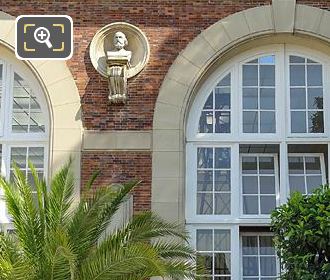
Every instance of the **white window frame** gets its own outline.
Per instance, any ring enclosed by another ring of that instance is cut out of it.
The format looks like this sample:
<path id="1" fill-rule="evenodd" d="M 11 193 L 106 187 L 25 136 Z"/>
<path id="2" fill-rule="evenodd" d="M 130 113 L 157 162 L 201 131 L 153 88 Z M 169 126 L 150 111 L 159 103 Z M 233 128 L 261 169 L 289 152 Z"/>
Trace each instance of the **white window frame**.
<path id="1" fill-rule="evenodd" d="M 258 214 L 254 215 L 250 214 L 244 214 L 243 209 L 243 184 L 242 180 L 243 176 L 242 169 L 242 158 L 245 156 L 258 157 L 273 157 L 274 159 L 274 166 L 275 188 L 275 198 L 276 206 L 279 206 L 280 191 L 279 184 L 279 176 L 278 159 L 278 155 L 273 153 L 241 153 L 240 156 L 240 214 L 242 219 L 247 218 L 264 218 L 269 219 L 271 215 L 265 214 Z M 260 189 L 258 188 L 258 205 L 259 213 L 261 208 L 260 203 Z M 260 174 L 253 174 L 258 177 L 258 181 L 259 180 Z"/>

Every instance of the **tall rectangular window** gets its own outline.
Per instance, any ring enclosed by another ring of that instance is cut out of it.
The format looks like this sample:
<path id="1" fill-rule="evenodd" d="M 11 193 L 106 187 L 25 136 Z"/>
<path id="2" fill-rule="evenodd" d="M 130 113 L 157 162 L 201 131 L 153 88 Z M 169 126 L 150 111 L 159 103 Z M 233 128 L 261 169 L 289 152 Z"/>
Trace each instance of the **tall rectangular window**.
<path id="1" fill-rule="evenodd" d="M 242 86 L 243 98 L 243 133 L 275 133 L 276 131 L 275 93 L 275 58 L 274 54 L 269 56 L 264 56 L 253 60 L 243 65 L 242 81 L 243 87 Z"/>
<path id="2" fill-rule="evenodd" d="M 230 198 L 231 194 L 231 149 L 227 147 L 199 147 L 197 150 L 197 214 L 208 215 L 227 215 L 231 213 L 231 202 Z"/>
<path id="3" fill-rule="evenodd" d="M 297 56 L 291 56 L 289 57 L 290 65 L 290 101 L 291 123 L 291 133 L 324 133 L 324 120 L 323 97 L 323 72 L 322 65 L 312 60 Z"/>
<path id="4" fill-rule="evenodd" d="M 278 191 L 277 157 L 274 155 L 246 155 L 241 155 L 241 174 L 243 214 L 246 215 L 269 215 L 276 206 L 276 195 Z"/>
<path id="5" fill-rule="evenodd" d="M 196 229 L 196 240 L 197 260 L 197 264 L 200 265 L 206 269 L 205 273 L 197 277 L 196 279 L 203 280 L 201 279 L 218 280 L 231 280 L 231 231 L 228 229 Z"/>

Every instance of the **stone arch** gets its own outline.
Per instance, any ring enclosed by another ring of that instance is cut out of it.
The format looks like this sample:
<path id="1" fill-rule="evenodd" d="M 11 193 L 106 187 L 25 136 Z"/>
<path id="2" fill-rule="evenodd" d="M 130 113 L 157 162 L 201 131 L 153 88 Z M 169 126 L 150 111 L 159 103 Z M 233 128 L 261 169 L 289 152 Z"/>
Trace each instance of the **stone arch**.
<path id="1" fill-rule="evenodd" d="M 50 114 L 50 122 L 51 128 L 50 132 L 49 171 L 50 176 L 57 169 L 67 161 L 71 155 L 74 160 L 74 167 L 75 177 L 77 178 L 76 187 L 77 198 L 79 198 L 80 176 L 80 164 L 82 136 L 82 124 L 80 116 L 80 100 L 79 93 L 72 75 L 65 61 L 58 61 L 52 60 L 46 61 L 33 60 L 21 62 L 26 64 L 39 82 L 46 96 L 47 101 Z M 15 17 L 0 11 L 0 43 L 7 52 L 15 57 Z"/>
<path id="2" fill-rule="evenodd" d="M 297 4 L 295 0 L 273 0 L 272 5 L 268 5 L 249 9 L 231 15 L 217 22 L 199 34 L 178 56 L 170 68 L 161 86 L 155 108 L 153 124 L 153 154 L 152 187 L 152 209 L 165 218 L 184 223 L 185 163 L 185 121 L 190 102 L 197 90 L 199 82 L 219 59 L 243 43 L 250 42 L 256 39 L 286 34 L 304 36 L 308 38 L 320 39 L 325 43 L 330 43 L 330 12 L 325 10 Z"/>

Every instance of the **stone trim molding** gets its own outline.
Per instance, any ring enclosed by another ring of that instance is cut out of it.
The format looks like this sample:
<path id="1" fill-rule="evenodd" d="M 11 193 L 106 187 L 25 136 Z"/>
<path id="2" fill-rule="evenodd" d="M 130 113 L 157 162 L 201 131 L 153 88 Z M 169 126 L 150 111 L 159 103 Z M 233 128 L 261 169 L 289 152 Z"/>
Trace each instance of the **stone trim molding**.
<path id="1" fill-rule="evenodd" d="M 114 151 L 112 150 L 121 151 L 150 151 L 152 144 L 151 138 L 152 134 L 151 131 L 108 131 L 104 132 L 98 131 L 84 131 L 83 138 L 83 151 L 97 150 L 101 150 Z"/>
<path id="2" fill-rule="evenodd" d="M 72 156 L 74 160 L 73 165 L 76 181 L 76 198 L 79 199 L 80 195 L 80 164 L 82 136 L 82 124 L 80 116 L 80 100 L 79 93 L 72 75 L 65 61 L 45 60 L 46 61 L 35 60 L 31 61 L 27 61 L 21 62 L 26 64 L 38 80 L 47 100 L 50 114 L 50 126 L 51 124 L 49 147 L 50 145 L 49 162 L 49 177 Z M 0 44 L 4 46 L 15 57 L 15 17 L 0 11 Z"/>
<path id="3" fill-rule="evenodd" d="M 330 43 L 330 12 L 304 5 L 298 5 L 295 0 L 273 0 L 272 5 L 261 6 L 242 11 L 229 16 L 215 23 L 199 34 L 178 56 L 170 68 L 161 86 L 155 107 L 153 126 L 153 152 L 152 175 L 152 209 L 165 218 L 184 223 L 185 166 L 185 140 L 184 136 L 185 126 L 185 119 L 191 102 L 200 82 L 206 75 L 207 71 L 231 51 L 235 52 L 244 42 L 258 42 L 258 38 L 283 34 L 305 36 L 321 39 L 326 43 Z M 159 136 L 162 140 L 166 135 L 166 141 L 158 142 Z"/>

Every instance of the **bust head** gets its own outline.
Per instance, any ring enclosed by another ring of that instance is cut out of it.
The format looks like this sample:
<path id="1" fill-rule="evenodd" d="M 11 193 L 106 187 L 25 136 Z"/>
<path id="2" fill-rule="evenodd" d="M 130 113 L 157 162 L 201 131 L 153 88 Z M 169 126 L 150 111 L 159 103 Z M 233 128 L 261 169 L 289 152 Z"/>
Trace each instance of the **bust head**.
<path id="1" fill-rule="evenodd" d="M 114 46 L 119 52 L 119 50 L 124 49 L 124 48 L 128 43 L 128 41 L 125 34 L 123 32 L 119 31 L 118 31 L 114 34 L 113 41 Z"/>

